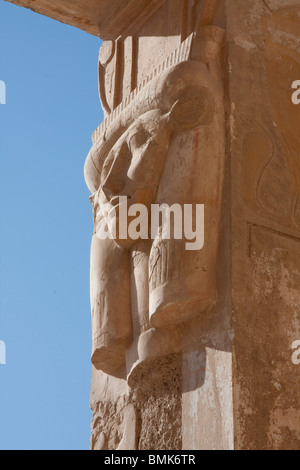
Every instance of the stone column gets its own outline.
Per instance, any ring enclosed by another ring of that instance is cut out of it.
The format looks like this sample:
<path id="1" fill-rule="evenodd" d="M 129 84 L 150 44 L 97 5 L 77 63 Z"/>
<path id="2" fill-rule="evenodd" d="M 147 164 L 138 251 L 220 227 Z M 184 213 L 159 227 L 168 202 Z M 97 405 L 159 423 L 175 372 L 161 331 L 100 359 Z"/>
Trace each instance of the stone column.
<path id="1" fill-rule="evenodd" d="M 225 86 L 226 80 L 225 5 L 216 1 L 179 1 L 154 2 L 129 24 L 121 22 L 121 35 L 103 42 L 99 58 L 99 90 L 106 118 L 93 136 L 93 146 L 86 162 L 85 176 L 92 195 L 95 224 L 91 271 L 93 334 L 93 373 L 91 405 L 94 413 L 91 448 L 101 449 L 232 449 L 234 440 L 233 427 L 230 275 L 229 174 L 226 170 L 226 143 Z M 164 240 L 159 231 L 154 240 L 108 242 L 99 240 L 104 221 L 103 203 L 117 204 L 120 196 L 126 199 L 129 205 L 142 202 L 150 210 L 151 204 L 205 205 L 205 242 L 202 250 L 186 251 L 186 240 Z"/>
<path id="2" fill-rule="evenodd" d="M 92 0 L 68 2 L 61 0 L 19 0 L 13 2 L 100 36 L 104 40 L 99 55 L 99 92 L 106 119 L 93 133 L 93 144 L 85 164 L 85 178 L 91 193 L 95 226 L 91 254 L 91 297 L 93 330 L 91 404 L 93 412 L 91 450 L 300 449 L 299 368 L 292 359 L 292 345 L 300 339 L 300 105 L 292 103 L 293 83 L 300 80 L 300 0 Z M 153 239 L 114 236 L 112 240 L 100 240 L 107 218 L 102 204 L 112 204 L 116 211 L 110 219 L 118 225 L 123 205 L 130 207 L 138 203 L 150 210 L 152 204 L 205 204 L 204 246 L 194 252 L 186 250 L 186 242 L 173 235 L 166 241 L 158 228 Z"/>
<path id="3" fill-rule="evenodd" d="M 292 345 L 300 336 L 300 107 L 292 103 L 292 83 L 300 78 L 300 4 L 298 0 L 233 1 L 227 0 L 227 26 L 230 118 L 231 198 L 232 232 L 231 236 L 232 268 L 232 290 L 234 345 L 234 397 L 235 447 L 239 449 L 300 449 L 300 408 L 299 367 L 292 363 Z"/>

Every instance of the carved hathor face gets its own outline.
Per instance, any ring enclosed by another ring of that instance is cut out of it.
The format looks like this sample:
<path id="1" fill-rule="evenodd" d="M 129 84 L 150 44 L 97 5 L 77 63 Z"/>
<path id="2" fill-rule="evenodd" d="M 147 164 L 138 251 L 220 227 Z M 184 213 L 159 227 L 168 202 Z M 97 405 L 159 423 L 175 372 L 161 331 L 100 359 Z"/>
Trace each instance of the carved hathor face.
<path id="1" fill-rule="evenodd" d="M 199 88 L 192 87 L 181 92 L 168 112 L 164 113 L 159 109 L 149 111 L 142 115 L 131 125 L 117 142 L 109 153 L 103 165 L 101 177 L 101 186 L 108 200 L 114 195 L 126 195 L 132 197 L 138 188 L 145 189 L 150 185 L 152 189 L 156 190 L 157 176 L 160 177 L 170 143 L 174 135 L 179 132 L 195 128 L 204 121 L 209 122 L 212 117 L 213 106 L 211 96 L 206 88 Z"/>

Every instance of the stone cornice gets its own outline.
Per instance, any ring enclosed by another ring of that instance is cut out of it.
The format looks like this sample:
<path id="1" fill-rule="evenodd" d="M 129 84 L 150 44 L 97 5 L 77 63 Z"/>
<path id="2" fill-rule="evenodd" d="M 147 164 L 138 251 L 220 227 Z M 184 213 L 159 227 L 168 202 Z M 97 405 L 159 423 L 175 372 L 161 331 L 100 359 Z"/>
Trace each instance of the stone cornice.
<path id="1" fill-rule="evenodd" d="M 124 30 L 124 28 L 128 29 L 128 25 L 135 25 L 146 15 L 149 9 L 153 9 L 158 5 L 164 3 L 165 0 L 64 0 L 6 0 L 13 4 L 27 8 L 37 13 L 44 15 L 61 22 L 76 27 L 85 31 L 90 34 L 99 36 L 103 39 L 115 39 L 120 35 L 129 32 Z"/>

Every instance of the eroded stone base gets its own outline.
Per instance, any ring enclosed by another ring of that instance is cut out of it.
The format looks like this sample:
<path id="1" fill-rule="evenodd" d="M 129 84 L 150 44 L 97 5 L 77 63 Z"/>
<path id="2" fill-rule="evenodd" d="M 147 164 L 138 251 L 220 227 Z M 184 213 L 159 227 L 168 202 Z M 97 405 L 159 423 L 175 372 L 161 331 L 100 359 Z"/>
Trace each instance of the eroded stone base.
<path id="1" fill-rule="evenodd" d="M 132 389 L 115 401 L 111 400 L 94 403 L 93 410 L 91 450 L 166 450 L 171 449 L 182 450 L 182 354 L 172 354 L 141 365 L 136 371 L 132 383 Z M 122 379 L 114 379 L 122 385 Z"/>
<path id="2" fill-rule="evenodd" d="M 157 359 L 151 366 L 151 369 L 147 364 L 138 371 L 136 378 L 136 385 L 134 394 L 138 411 L 139 433 L 138 446 L 139 450 L 182 450 L 182 358 L 180 354 L 174 354 Z"/>

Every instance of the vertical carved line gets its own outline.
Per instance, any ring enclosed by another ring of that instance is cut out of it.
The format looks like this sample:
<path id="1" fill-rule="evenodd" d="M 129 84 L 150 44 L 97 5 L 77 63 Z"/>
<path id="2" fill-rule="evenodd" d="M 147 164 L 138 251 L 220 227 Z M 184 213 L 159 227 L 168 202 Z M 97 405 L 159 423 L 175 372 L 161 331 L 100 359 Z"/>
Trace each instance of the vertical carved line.
<path id="1" fill-rule="evenodd" d="M 161 275 L 160 284 L 163 285 L 168 281 L 169 275 L 169 244 L 168 242 L 161 244 L 161 255 L 162 259 L 161 268 Z"/>
<path id="2" fill-rule="evenodd" d="M 158 248 L 158 257 L 156 269 L 155 284 L 155 285 L 157 288 L 160 284 L 161 272 L 162 266 L 162 262 L 161 255 L 162 257 L 161 251 L 159 246 Z"/>
<path id="3" fill-rule="evenodd" d="M 188 6 L 189 0 L 182 0 L 181 15 L 181 42 L 182 42 L 187 38 L 188 34 L 187 21 L 188 23 Z"/>
<path id="4" fill-rule="evenodd" d="M 117 39 L 116 46 L 116 62 L 115 81 L 114 100 L 114 104 L 113 108 L 115 109 L 120 103 L 122 99 L 122 89 L 124 70 L 124 42 L 122 37 L 121 36 Z"/>
<path id="5" fill-rule="evenodd" d="M 178 49 L 176 49 L 174 55 L 174 64 L 177 64 L 178 60 Z"/>
<path id="6" fill-rule="evenodd" d="M 99 320 L 100 322 L 99 325 L 101 331 L 104 327 L 103 322 L 103 315 L 105 315 L 106 309 L 106 298 L 104 292 L 100 293 L 100 311 Z"/>
<path id="7" fill-rule="evenodd" d="M 165 261 L 166 263 L 165 254 L 165 245 L 163 242 L 161 246 L 160 245 L 161 257 L 161 270 L 159 274 L 160 274 L 159 279 L 159 285 L 163 285 L 165 281 Z"/>
<path id="8" fill-rule="evenodd" d="M 199 2 L 199 0 L 190 0 L 188 1 L 187 18 L 187 36 L 188 36 L 193 32 L 194 12 L 196 7 Z"/>
<path id="9" fill-rule="evenodd" d="M 137 80 L 138 60 L 138 40 L 136 36 L 132 36 L 132 62 L 131 81 L 131 93 L 137 86 Z"/>
<path id="10" fill-rule="evenodd" d="M 192 25 L 192 29 L 195 33 L 197 31 L 199 26 L 201 17 L 203 10 L 204 7 L 203 6 L 204 0 L 201 2 L 200 2 L 197 0 L 192 8 L 193 12 L 192 18 L 193 16 Z"/>
<path id="11" fill-rule="evenodd" d="M 216 10 L 218 6 L 219 0 L 203 0 L 200 2 L 198 0 L 194 7 L 193 17 L 194 19 L 193 29 L 196 33 L 200 27 L 206 26 L 210 24 L 213 20 Z"/>
<path id="12" fill-rule="evenodd" d="M 110 114 L 111 110 L 108 104 L 105 89 L 105 68 L 99 61 L 99 95 L 101 103 L 103 108 L 106 112 L 108 114 Z"/>

